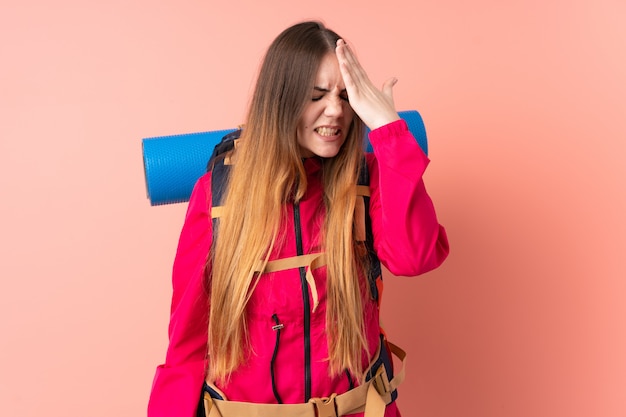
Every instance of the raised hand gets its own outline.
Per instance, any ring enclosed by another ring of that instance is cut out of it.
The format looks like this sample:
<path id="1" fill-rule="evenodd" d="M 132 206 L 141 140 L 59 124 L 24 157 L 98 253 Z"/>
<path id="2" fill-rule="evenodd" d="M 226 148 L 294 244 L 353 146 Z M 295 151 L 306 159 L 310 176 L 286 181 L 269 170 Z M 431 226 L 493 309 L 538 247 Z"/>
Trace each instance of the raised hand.
<path id="1" fill-rule="evenodd" d="M 369 79 L 366 73 L 351 50 L 342 38 L 337 41 L 336 53 L 340 69 L 345 85 L 351 107 L 366 125 L 372 130 L 394 121 L 400 119 L 395 107 L 393 99 L 393 87 L 397 82 L 397 78 L 391 78 L 384 82 L 381 90 L 377 89 Z"/>

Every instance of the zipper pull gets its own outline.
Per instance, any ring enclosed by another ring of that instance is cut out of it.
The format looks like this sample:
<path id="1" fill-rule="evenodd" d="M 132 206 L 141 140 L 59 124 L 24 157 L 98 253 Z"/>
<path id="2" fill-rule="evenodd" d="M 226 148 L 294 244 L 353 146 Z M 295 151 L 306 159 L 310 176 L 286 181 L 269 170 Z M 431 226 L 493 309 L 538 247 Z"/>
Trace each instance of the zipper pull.
<path id="1" fill-rule="evenodd" d="M 276 331 L 280 330 L 284 328 L 284 324 L 280 323 L 279 322 L 277 314 L 273 314 L 272 317 L 274 320 L 276 324 L 273 326 L 272 325 L 272 330 L 275 331 Z"/>

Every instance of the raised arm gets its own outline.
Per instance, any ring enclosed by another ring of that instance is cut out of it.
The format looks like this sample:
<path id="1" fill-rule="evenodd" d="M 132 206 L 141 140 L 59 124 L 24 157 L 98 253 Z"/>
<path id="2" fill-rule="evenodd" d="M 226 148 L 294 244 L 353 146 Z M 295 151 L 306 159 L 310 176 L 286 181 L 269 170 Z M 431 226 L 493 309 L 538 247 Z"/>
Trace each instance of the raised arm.
<path id="1" fill-rule="evenodd" d="M 396 111 L 393 96 L 393 88 L 398 79 L 390 77 L 379 90 L 375 87 L 345 41 L 341 39 L 337 43 L 336 52 L 351 107 L 371 130 L 370 139 L 375 154 L 369 158 L 371 198 L 370 209 L 374 239 L 374 247 L 382 263 L 395 275 L 416 276 L 439 266 L 448 255 L 449 249 L 445 230 L 438 222 L 433 203 L 425 188 L 422 176 L 429 161 Z"/>
<path id="2" fill-rule="evenodd" d="M 374 240 L 374 248 L 381 262 L 395 275 L 410 276 L 418 275 L 438 267 L 445 259 L 449 252 L 448 240 L 444 228 L 439 224 L 432 201 L 426 190 L 422 176 L 429 161 L 417 143 L 403 120 L 398 120 L 370 132 L 370 138 L 374 151 L 374 155 L 369 154 L 370 184 L 371 193 L 370 210 Z"/>

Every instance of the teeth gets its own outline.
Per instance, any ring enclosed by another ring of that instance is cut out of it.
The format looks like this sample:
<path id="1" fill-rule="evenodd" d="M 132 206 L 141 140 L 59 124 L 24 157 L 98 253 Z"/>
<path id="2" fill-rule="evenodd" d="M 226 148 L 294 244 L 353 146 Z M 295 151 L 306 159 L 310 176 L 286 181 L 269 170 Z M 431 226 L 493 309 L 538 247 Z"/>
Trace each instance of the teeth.
<path id="1" fill-rule="evenodd" d="M 326 127 L 321 127 L 316 129 L 317 133 L 323 136 L 333 136 L 338 134 L 339 132 L 339 130 Z"/>

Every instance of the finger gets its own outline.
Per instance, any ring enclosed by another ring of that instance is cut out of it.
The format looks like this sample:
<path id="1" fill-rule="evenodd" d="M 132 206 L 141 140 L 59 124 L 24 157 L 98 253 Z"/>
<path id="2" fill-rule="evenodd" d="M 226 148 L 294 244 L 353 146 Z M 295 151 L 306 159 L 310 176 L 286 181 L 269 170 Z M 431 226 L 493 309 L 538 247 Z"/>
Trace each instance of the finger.
<path id="1" fill-rule="evenodd" d="M 344 61 L 351 66 L 356 66 L 359 64 L 358 63 L 355 56 L 351 49 L 348 45 L 344 40 L 340 40 L 339 47 L 338 49 L 341 51 Z"/>
<path id="2" fill-rule="evenodd" d="M 340 64 L 344 64 L 346 71 L 350 74 L 350 78 L 355 82 L 361 82 L 365 79 L 367 79 L 367 76 L 364 71 L 351 49 L 343 39 L 339 39 L 337 43 L 337 53 Z"/>
<path id="3" fill-rule="evenodd" d="M 335 51 L 339 64 L 341 72 L 343 73 L 347 71 L 348 71 L 347 64 L 346 52 L 345 43 L 342 39 L 338 39 L 336 45 L 337 45 Z"/>
<path id="4" fill-rule="evenodd" d="M 353 67 L 352 60 L 350 56 L 351 55 L 346 43 L 341 38 L 337 42 L 336 52 L 341 71 L 344 78 L 344 81 L 352 86 L 354 84 L 353 79 Z"/>

